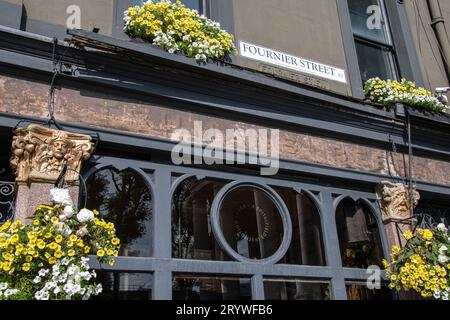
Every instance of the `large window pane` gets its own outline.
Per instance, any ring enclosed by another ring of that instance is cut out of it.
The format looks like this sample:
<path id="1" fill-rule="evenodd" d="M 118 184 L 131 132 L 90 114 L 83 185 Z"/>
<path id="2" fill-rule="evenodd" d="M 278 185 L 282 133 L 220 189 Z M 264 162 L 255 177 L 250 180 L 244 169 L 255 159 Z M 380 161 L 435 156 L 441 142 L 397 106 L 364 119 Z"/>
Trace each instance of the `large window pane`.
<path id="1" fill-rule="evenodd" d="M 173 299 L 176 300 L 251 300 L 251 283 L 249 278 L 242 278 L 226 276 L 211 276 L 189 275 L 175 275 L 173 281 Z"/>
<path id="2" fill-rule="evenodd" d="M 397 78 L 395 70 L 395 63 L 393 55 L 388 49 L 383 47 L 367 44 L 360 41 L 356 41 L 356 48 L 361 75 L 362 79 L 364 82 L 371 78 L 375 77 L 379 77 L 382 79 L 395 79 Z"/>
<path id="3" fill-rule="evenodd" d="M 366 268 L 371 265 L 380 265 L 383 258 L 383 253 L 378 225 L 372 213 L 361 200 L 356 202 L 351 199 L 346 198 L 338 205 L 337 209 L 336 218 L 342 262 L 344 267 L 361 268 Z"/>
<path id="4" fill-rule="evenodd" d="M 384 285 L 379 289 L 369 289 L 366 285 L 360 284 L 347 284 L 346 288 L 348 300 L 393 300 L 393 293 L 388 287 Z"/>
<path id="5" fill-rule="evenodd" d="M 309 281 L 298 279 L 264 279 L 264 291 L 266 300 L 330 300 L 330 295 L 329 284 L 325 282 L 313 281 Z"/>
<path id="6" fill-rule="evenodd" d="M 369 40 L 377 41 L 386 44 L 391 44 L 390 42 L 384 9 L 380 0 L 348 0 L 348 2 L 353 32 L 354 34 Z"/>
<path id="7" fill-rule="evenodd" d="M 152 300 L 153 278 L 152 274 L 144 273 L 128 273 L 110 272 L 101 270 L 103 271 L 97 271 L 97 281 L 102 284 L 103 290 L 99 296 L 93 298 L 97 300 Z"/>
<path id="8" fill-rule="evenodd" d="M 121 241 L 120 255 L 127 256 L 150 256 L 151 251 L 152 239 L 151 233 L 152 227 L 152 210 L 153 206 L 151 193 L 144 180 L 141 176 L 132 170 L 120 171 L 111 168 L 107 168 L 99 171 L 89 178 L 87 184 L 87 208 L 100 210 L 100 217 L 115 224 L 118 236 Z"/>
<path id="9" fill-rule="evenodd" d="M 303 194 L 287 188 L 274 188 L 282 198 L 288 209 L 290 214 L 292 225 L 292 240 L 288 251 L 280 263 L 291 264 L 325 266 L 324 252 L 322 240 L 321 222 L 319 213 L 316 207 L 309 197 Z"/>
<path id="10" fill-rule="evenodd" d="M 215 196 L 226 183 L 219 180 L 206 179 L 198 180 L 195 178 L 191 178 L 182 182 L 175 191 L 172 198 L 172 254 L 173 258 L 207 260 L 230 260 L 222 251 L 216 242 L 212 231 L 210 215 L 210 209 Z"/>

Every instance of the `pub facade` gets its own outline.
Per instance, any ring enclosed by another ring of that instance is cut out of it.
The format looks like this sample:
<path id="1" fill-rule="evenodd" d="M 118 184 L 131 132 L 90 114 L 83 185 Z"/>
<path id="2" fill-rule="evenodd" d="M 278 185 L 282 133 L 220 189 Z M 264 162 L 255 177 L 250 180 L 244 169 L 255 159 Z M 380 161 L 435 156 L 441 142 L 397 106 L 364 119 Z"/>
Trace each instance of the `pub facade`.
<path id="1" fill-rule="evenodd" d="M 101 299 L 250 300 L 361 300 L 405 298 L 391 291 L 382 270 L 375 288 L 368 285 L 393 245 L 403 245 L 402 232 L 418 224 L 450 223 L 450 115 L 439 112 L 425 112 L 402 105 L 385 107 L 365 100 L 363 83 L 370 78 L 397 79 L 404 77 L 429 90 L 449 87 L 450 44 L 442 21 L 450 21 L 450 4 L 445 1 L 343 0 L 188 0 L 182 2 L 217 22 L 234 36 L 237 52 L 225 61 L 199 62 L 176 53 L 170 53 L 124 33 L 123 11 L 141 1 L 123 0 L 0 0 L 0 219 L 26 219 L 37 205 L 50 201 L 48 192 L 58 178 L 45 176 L 45 168 L 50 164 L 36 152 L 43 144 L 56 160 L 77 158 L 67 181 L 71 194 L 81 208 L 97 209 L 104 218 L 115 223 L 122 245 L 114 267 L 91 261 L 104 288 Z M 247 132 L 278 132 L 277 162 L 252 162 L 251 141 L 230 156 L 238 162 L 202 161 L 175 163 L 172 150 L 179 144 L 173 133 L 181 129 L 195 137 L 187 143 L 205 157 L 204 144 L 195 140 L 199 122 L 203 129 L 234 130 L 233 142 Z M 278 165 L 275 174 L 261 174 L 270 163 Z M 91 144 L 79 154 L 82 139 Z"/>

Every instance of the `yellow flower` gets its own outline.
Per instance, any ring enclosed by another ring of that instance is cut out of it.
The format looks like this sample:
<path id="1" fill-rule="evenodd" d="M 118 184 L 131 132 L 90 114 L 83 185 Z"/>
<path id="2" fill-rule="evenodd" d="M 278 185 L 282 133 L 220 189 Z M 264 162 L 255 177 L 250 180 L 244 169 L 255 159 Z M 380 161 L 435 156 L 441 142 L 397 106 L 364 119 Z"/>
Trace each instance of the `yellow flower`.
<path id="1" fill-rule="evenodd" d="M 53 250 L 56 250 L 58 247 L 57 243 L 53 242 L 49 244 L 48 247 Z"/>
<path id="2" fill-rule="evenodd" d="M 427 229 L 426 228 L 423 232 L 423 239 L 429 241 L 433 238 L 433 234 L 431 230 Z"/>
<path id="3" fill-rule="evenodd" d="M 30 264 L 28 263 L 24 263 L 22 266 L 22 270 L 26 272 L 28 272 L 30 269 Z"/>
<path id="4" fill-rule="evenodd" d="M 112 266 L 115 264 L 115 260 L 114 259 L 110 259 L 108 262 L 109 265 Z"/>
<path id="5" fill-rule="evenodd" d="M 54 216 L 55 217 L 52 217 L 50 221 L 54 224 L 58 223 L 59 221 L 59 219 L 58 218 Z"/>
<path id="6" fill-rule="evenodd" d="M 35 226 L 38 226 L 40 223 L 41 222 L 37 219 L 36 218 L 33 222 L 34 227 Z"/>
<path id="7" fill-rule="evenodd" d="M 76 241 L 78 242 L 75 244 L 79 247 L 83 247 L 84 245 L 83 241 L 84 240 L 80 239 Z"/>
<path id="8" fill-rule="evenodd" d="M 52 234 L 49 232 L 48 232 L 43 236 L 48 239 L 52 237 Z"/>
<path id="9" fill-rule="evenodd" d="M 109 249 L 107 249 L 106 253 L 109 257 L 110 256 L 113 254 L 113 250 Z"/>
<path id="10" fill-rule="evenodd" d="M 87 254 L 90 252 L 90 247 L 89 246 L 85 246 L 84 249 L 84 253 Z"/>
<path id="11" fill-rule="evenodd" d="M 404 232 L 403 235 L 404 236 L 406 240 L 410 240 L 413 236 L 413 233 L 409 230 L 408 230 Z"/>
<path id="12" fill-rule="evenodd" d="M 33 256 L 29 255 L 27 257 L 26 255 L 26 260 L 27 262 L 31 262 L 33 260 Z"/>
<path id="13" fill-rule="evenodd" d="M 55 242 L 57 243 L 61 243 L 63 239 L 64 238 L 60 235 L 59 235 L 55 237 Z"/>
<path id="14" fill-rule="evenodd" d="M 400 248 L 398 246 L 394 245 L 392 248 L 392 253 L 394 254 L 398 254 L 400 252 Z"/>
<path id="15" fill-rule="evenodd" d="M 94 215 L 99 215 L 99 211 L 95 210 L 93 210 Z"/>
<path id="16" fill-rule="evenodd" d="M 99 257 L 103 257 L 105 253 L 104 250 L 101 249 L 97 251 L 97 256 Z"/>
<path id="17" fill-rule="evenodd" d="M 120 243 L 120 239 L 116 238 L 113 238 L 111 242 L 113 245 L 118 245 Z"/>
<path id="18" fill-rule="evenodd" d="M 57 262 L 56 258 L 52 257 L 48 260 L 48 262 L 51 266 L 52 265 L 56 263 Z"/>
<path id="19" fill-rule="evenodd" d="M 63 256 L 63 252 L 59 250 L 55 252 L 54 255 L 55 257 L 59 259 L 60 258 Z"/>
<path id="20" fill-rule="evenodd" d="M 75 251 L 73 249 L 69 249 L 67 254 L 68 254 L 69 257 L 73 257 L 75 255 Z"/>
<path id="21" fill-rule="evenodd" d="M 69 238 L 70 241 L 75 242 L 76 242 L 78 238 L 77 237 L 76 235 L 71 235 Z"/>
<path id="22" fill-rule="evenodd" d="M 11 244 L 15 244 L 16 243 L 19 241 L 19 236 L 16 234 L 14 234 L 11 238 Z"/>

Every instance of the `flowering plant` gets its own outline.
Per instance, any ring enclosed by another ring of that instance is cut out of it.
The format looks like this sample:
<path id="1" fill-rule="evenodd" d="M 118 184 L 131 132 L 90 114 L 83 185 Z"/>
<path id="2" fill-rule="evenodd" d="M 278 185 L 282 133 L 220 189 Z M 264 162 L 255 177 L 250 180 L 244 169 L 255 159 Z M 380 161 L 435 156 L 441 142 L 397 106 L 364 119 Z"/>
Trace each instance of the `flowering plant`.
<path id="1" fill-rule="evenodd" d="M 441 103 L 433 93 L 421 87 L 416 88 L 416 84 L 403 78 L 399 83 L 397 80 L 392 81 L 390 80 L 382 80 L 377 77 L 376 78 L 372 78 L 366 81 L 364 88 L 364 90 L 366 97 L 373 102 L 388 105 L 396 103 L 403 103 L 412 107 L 418 107 L 436 111 L 445 111 L 448 107 Z"/>
<path id="2" fill-rule="evenodd" d="M 55 205 L 51 206 L 43 205 L 39 206 L 34 214 L 30 225 L 24 225 L 19 221 L 12 222 L 8 221 L 0 227 L 0 300 L 40 300 L 57 299 L 61 300 L 80 299 L 86 299 L 101 292 L 102 288 L 100 284 L 95 283 L 96 276 L 95 271 L 89 271 L 87 255 L 92 253 L 96 254 L 100 262 L 107 262 L 112 266 L 115 261 L 113 257 L 118 256 L 119 245 L 120 241 L 117 237 L 114 224 L 97 218 L 98 212 L 84 209 L 76 213 L 72 206 L 72 202 L 67 189 L 51 189 L 51 194 Z"/>
<path id="3" fill-rule="evenodd" d="M 385 259 L 382 263 L 387 270 L 387 276 L 391 282 L 389 288 L 406 291 L 413 290 L 419 293 L 424 297 L 433 297 L 436 299 L 449 300 L 450 292 L 450 239 L 447 227 L 443 224 L 439 224 L 435 229 L 420 229 L 414 234 L 410 231 L 405 231 L 404 236 L 407 241 L 406 245 L 401 249 L 397 246 L 393 246 L 391 256 L 392 262 L 389 264 Z"/>
<path id="4" fill-rule="evenodd" d="M 196 10 L 192 10 L 186 7 L 179 1 L 172 3 L 167 0 L 154 3 L 150 0 L 139 6 L 131 7 L 124 12 L 125 25 L 124 30 L 130 37 L 141 38 L 147 40 L 171 53 L 180 52 L 199 61 L 205 61 L 209 58 L 216 59 L 221 59 L 230 54 L 234 53 L 236 49 L 233 42 L 233 36 L 220 28 L 220 24 L 198 14 Z"/>

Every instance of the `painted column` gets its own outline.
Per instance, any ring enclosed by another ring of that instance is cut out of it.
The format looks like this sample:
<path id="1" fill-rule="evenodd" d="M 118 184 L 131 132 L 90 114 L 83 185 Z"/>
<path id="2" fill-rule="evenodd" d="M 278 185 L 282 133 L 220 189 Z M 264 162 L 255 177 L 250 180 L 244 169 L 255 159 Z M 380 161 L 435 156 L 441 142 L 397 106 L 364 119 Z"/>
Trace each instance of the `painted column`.
<path id="1" fill-rule="evenodd" d="M 82 163 L 90 158 L 93 148 L 90 136 L 51 129 L 37 125 L 31 125 L 26 128 L 15 129 L 12 144 L 12 152 L 11 165 L 16 176 L 16 201 L 15 220 L 20 220 L 25 223 L 29 223 L 28 217 L 32 216 L 37 206 L 41 204 L 51 204 L 50 191 L 58 179 L 65 164 L 67 165 L 67 172 L 64 178 L 76 207 L 79 188 L 79 174 Z"/>

